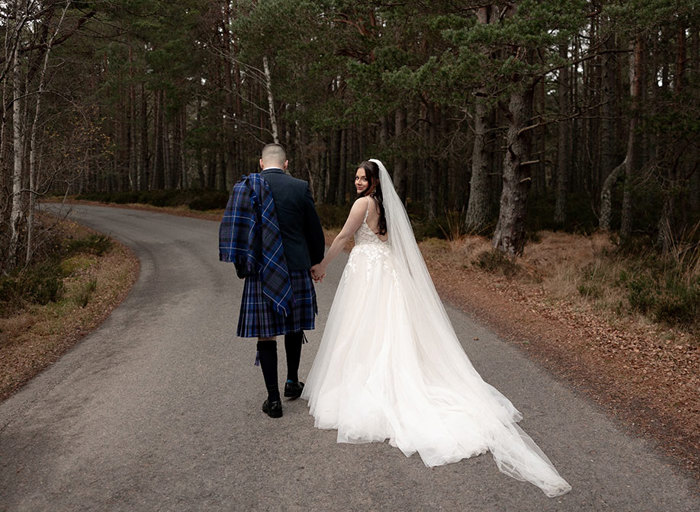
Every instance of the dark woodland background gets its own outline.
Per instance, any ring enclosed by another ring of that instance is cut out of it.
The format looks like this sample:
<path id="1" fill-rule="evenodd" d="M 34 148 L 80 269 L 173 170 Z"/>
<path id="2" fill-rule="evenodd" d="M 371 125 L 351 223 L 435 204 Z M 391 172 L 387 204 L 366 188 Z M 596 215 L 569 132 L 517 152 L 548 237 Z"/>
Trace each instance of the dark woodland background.
<path id="1" fill-rule="evenodd" d="M 2 122 L 0 129 L 0 251 L 4 274 L 30 263 L 42 241 L 33 208 L 47 194 L 65 194 L 130 202 L 186 202 L 202 209 L 223 207 L 230 188 L 242 175 L 256 171 L 261 145 L 278 140 L 288 149 L 291 174 L 309 181 L 320 209 L 347 205 L 353 198 L 352 178 L 357 164 L 370 156 L 384 160 L 416 223 L 491 236 L 495 247 L 507 254 L 521 255 L 530 232 L 545 228 L 584 232 L 604 229 L 624 243 L 632 241 L 663 253 L 684 241 L 697 248 L 700 207 L 698 68 L 700 53 L 697 1 L 647 0 L 613 1 L 558 0 L 493 2 L 450 1 L 240 0 L 19 1 L 0 3 Z"/>

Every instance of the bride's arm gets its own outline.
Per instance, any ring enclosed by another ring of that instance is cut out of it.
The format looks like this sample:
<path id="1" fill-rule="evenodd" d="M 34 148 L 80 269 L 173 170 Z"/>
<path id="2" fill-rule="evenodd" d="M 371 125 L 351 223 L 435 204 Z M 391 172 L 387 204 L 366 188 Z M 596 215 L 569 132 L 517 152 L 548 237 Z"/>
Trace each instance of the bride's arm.
<path id="1" fill-rule="evenodd" d="M 341 251 L 357 230 L 362 225 L 367 208 L 367 203 L 370 199 L 367 197 L 357 199 L 352 207 L 347 219 L 340 233 L 336 236 L 322 261 L 316 267 L 316 274 L 321 276 L 325 275 L 326 269 L 328 265 Z"/>

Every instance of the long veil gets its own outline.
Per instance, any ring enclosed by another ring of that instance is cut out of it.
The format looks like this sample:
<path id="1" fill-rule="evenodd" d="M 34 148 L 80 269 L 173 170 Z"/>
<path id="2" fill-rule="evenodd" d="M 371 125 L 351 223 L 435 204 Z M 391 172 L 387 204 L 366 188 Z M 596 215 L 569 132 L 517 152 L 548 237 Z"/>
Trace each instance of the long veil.
<path id="1" fill-rule="evenodd" d="M 403 295 L 408 307 L 420 320 L 411 323 L 416 345 L 428 368 L 440 368 L 440 380 L 447 383 L 451 389 L 468 391 L 473 400 L 469 406 L 478 410 L 481 417 L 480 422 L 484 427 L 483 434 L 500 471 L 519 480 L 528 481 L 540 487 L 547 496 L 553 497 L 567 492 L 572 488 L 558 473 L 547 457 L 534 442 L 517 424 L 522 417 L 508 399 L 482 379 L 463 350 L 436 290 L 416 241 L 407 213 L 395 190 L 390 175 L 380 160 L 372 159 L 378 166 L 389 237 L 396 269 L 403 287 Z"/>

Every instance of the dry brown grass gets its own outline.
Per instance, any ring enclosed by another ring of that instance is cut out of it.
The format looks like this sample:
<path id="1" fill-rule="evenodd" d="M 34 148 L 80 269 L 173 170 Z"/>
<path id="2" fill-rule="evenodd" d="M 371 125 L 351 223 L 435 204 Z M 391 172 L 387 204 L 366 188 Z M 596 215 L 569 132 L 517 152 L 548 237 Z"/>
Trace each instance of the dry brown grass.
<path id="1" fill-rule="evenodd" d="M 556 232 L 542 231 L 539 235 L 540 241 L 528 244 L 521 261 L 535 272 L 542 283 L 545 292 L 552 298 L 578 302 L 582 303 L 579 287 L 582 283 L 581 270 L 590 265 L 601 264 L 601 256 L 603 251 L 612 249 L 613 245 L 608 236 L 600 233 L 587 236 Z"/>
<path id="2" fill-rule="evenodd" d="M 54 362 L 83 336 L 98 326 L 127 295 L 138 274 L 138 261 L 129 249 L 113 240 L 112 248 L 100 257 L 88 254 L 77 254 L 62 262 L 71 273 L 64 279 L 65 293 L 59 301 L 44 305 L 29 305 L 6 318 L 0 318 L 0 399 L 5 399 L 38 373 Z M 64 221 L 62 227 L 71 237 L 82 237 L 93 232 L 72 222 Z"/>

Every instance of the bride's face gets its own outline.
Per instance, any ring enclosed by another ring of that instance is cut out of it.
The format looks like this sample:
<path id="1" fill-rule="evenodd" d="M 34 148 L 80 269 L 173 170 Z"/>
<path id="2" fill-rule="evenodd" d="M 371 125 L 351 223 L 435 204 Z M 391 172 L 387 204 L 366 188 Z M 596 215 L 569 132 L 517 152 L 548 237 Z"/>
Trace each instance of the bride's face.
<path id="1" fill-rule="evenodd" d="M 355 179 L 355 184 L 356 190 L 358 195 L 362 194 L 369 186 L 368 180 L 366 176 L 366 172 L 364 168 L 361 167 L 357 169 Z"/>

